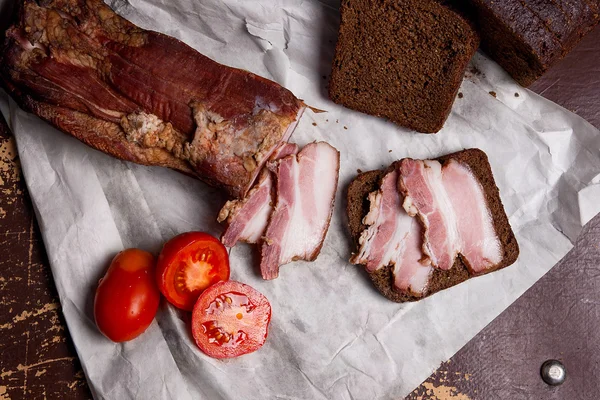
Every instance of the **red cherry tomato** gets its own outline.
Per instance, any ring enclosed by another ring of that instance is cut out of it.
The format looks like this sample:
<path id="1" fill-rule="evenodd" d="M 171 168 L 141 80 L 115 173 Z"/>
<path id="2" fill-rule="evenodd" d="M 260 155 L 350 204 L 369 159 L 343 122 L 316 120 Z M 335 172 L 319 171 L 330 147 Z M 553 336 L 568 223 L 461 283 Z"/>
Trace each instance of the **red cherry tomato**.
<path id="1" fill-rule="evenodd" d="M 95 295 L 94 308 L 94 315 L 99 331 L 114 342 L 121 342 L 134 339 L 146 330 L 154 318 L 158 309 L 160 298 L 160 294 L 154 276 L 155 261 L 152 254 L 138 249 L 127 249 L 117 254 L 111 263 L 105 275 L 100 281 Z"/>
<path id="2" fill-rule="evenodd" d="M 192 315 L 192 333 L 198 347 L 207 355 L 216 358 L 230 358 L 253 352 L 260 348 L 264 343 L 268 334 L 268 327 L 271 316 L 271 305 L 265 296 L 248 285 L 233 281 L 224 281 L 211 286 L 202 293 L 194 307 Z"/>
<path id="3" fill-rule="evenodd" d="M 157 281 L 160 290 L 170 303 L 184 310 L 191 311 L 200 294 L 209 286 L 218 282 L 228 280 L 230 275 L 229 260 L 227 251 L 220 241 L 212 236 L 201 232 L 190 232 L 176 236 L 165 244 L 158 258 L 157 273 Z"/>

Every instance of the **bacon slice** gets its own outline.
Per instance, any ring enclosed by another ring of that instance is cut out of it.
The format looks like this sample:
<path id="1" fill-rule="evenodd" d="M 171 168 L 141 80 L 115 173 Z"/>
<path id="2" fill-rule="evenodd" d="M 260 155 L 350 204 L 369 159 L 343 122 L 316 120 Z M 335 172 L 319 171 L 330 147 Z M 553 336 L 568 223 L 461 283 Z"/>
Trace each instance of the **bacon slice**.
<path id="1" fill-rule="evenodd" d="M 409 215 L 417 215 L 424 228 L 423 252 L 429 258 L 432 265 L 443 270 L 451 268 L 459 252 L 472 273 L 479 273 L 495 266 L 502 260 L 501 245 L 493 226 L 493 221 L 485 199 L 483 188 L 468 166 L 453 160 L 442 166 L 438 161 L 405 159 L 400 162 L 399 188 L 405 197 L 403 206 Z"/>
<path id="2" fill-rule="evenodd" d="M 496 266 L 503 259 L 501 243 L 495 231 L 491 214 L 486 202 L 483 188 L 472 172 L 466 165 L 451 159 L 443 168 L 444 187 L 455 212 L 458 232 L 461 244 L 459 251 L 464 262 L 474 275 Z"/>
<path id="3" fill-rule="evenodd" d="M 297 155 L 290 155 L 269 166 L 276 175 L 276 203 L 266 230 L 261 247 L 261 258 L 260 265 L 262 277 L 266 279 L 275 279 L 278 275 L 280 266 L 295 260 L 303 260 L 312 261 L 318 256 L 328 229 L 332 213 L 339 173 L 339 153 L 335 148 L 324 142 L 307 144 Z"/>
<path id="4" fill-rule="evenodd" d="M 431 276 L 433 272 L 433 267 L 422 263 L 423 256 L 422 249 L 422 228 L 417 220 L 413 217 L 411 227 L 403 243 L 403 253 L 401 259 L 394 263 L 393 273 L 395 278 L 394 283 L 395 287 L 402 292 L 418 297 L 421 297 L 427 293 Z"/>
<path id="5" fill-rule="evenodd" d="M 402 207 L 403 198 L 397 189 L 399 174 L 395 164 L 383 178 L 379 190 L 369 194 L 370 208 L 369 213 L 363 218 L 363 223 L 368 226 L 362 233 L 359 239 L 360 248 L 358 253 L 351 258 L 350 262 L 354 264 L 363 264 L 370 273 L 380 268 L 390 265 L 394 265 L 395 287 L 400 291 L 420 297 L 426 293 L 430 276 L 433 268 L 420 262 L 423 257 L 421 249 L 421 228 L 418 222 L 407 214 Z"/>
<path id="6" fill-rule="evenodd" d="M 451 268 L 458 253 L 458 235 L 455 228 L 456 225 L 454 211 L 446 194 L 442 180 L 442 167 L 439 162 L 432 160 L 421 160 L 403 159 L 400 164 L 400 172 L 399 187 L 405 197 L 403 207 L 410 216 L 418 216 L 424 227 L 423 251 L 433 265 L 443 270 L 447 270 Z"/>
<path id="7" fill-rule="evenodd" d="M 239 241 L 250 243 L 258 243 L 267 226 L 268 220 L 272 210 L 272 195 L 273 181 L 270 170 L 264 169 L 261 173 L 257 182 L 244 199 L 228 201 L 221 210 L 218 217 L 218 222 L 227 221 L 228 225 L 221 238 L 221 242 L 227 247 L 232 247 Z"/>
<path id="8" fill-rule="evenodd" d="M 228 201 L 221 210 L 218 217 L 218 222 L 227 221 L 227 227 L 221 238 L 222 243 L 228 247 L 232 247 L 239 241 L 253 244 L 258 243 L 264 232 L 267 226 L 269 218 L 273 209 L 274 196 L 273 191 L 273 180 L 272 173 L 265 167 L 259 176 L 258 181 L 244 199 Z M 278 146 L 270 158 L 270 162 L 298 153 L 298 144 L 285 142 Z"/>

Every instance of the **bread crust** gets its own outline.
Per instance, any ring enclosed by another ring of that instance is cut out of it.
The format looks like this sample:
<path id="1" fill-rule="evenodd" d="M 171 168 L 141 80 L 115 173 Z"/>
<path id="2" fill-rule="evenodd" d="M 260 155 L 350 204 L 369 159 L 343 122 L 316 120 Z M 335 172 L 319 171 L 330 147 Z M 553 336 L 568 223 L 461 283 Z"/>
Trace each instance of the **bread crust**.
<path id="1" fill-rule="evenodd" d="M 493 219 L 493 225 L 502 245 L 503 257 L 501 262 L 494 267 L 480 274 L 481 275 L 507 267 L 515 262 L 519 254 L 519 247 L 505 212 L 493 175 L 487 155 L 481 149 L 467 149 L 435 159 L 443 164 L 453 159 L 469 166 L 475 176 L 482 185 L 486 201 Z M 425 296 L 419 297 L 406 294 L 394 289 L 393 265 L 388 265 L 369 274 L 370 279 L 381 294 L 390 300 L 399 303 L 403 302 L 416 301 L 479 275 L 471 275 L 460 255 L 456 259 L 452 268 L 446 271 L 435 268 L 429 282 L 429 290 Z M 359 248 L 358 240 L 362 231 L 368 227 L 362 223 L 362 219 L 369 212 L 369 202 L 367 198 L 369 193 L 378 189 L 386 170 L 375 170 L 359 174 L 349 185 L 347 191 L 347 203 L 348 227 L 354 243 L 355 249 Z"/>

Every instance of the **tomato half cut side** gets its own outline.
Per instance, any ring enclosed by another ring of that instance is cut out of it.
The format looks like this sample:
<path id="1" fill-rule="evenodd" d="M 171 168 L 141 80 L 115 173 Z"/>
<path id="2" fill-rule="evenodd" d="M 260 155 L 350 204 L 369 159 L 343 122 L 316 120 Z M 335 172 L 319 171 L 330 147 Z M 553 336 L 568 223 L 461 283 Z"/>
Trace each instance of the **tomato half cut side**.
<path id="1" fill-rule="evenodd" d="M 191 311 L 199 296 L 206 288 L 220 281 L 228 280 L 230 274 L 229 257 L 226 249 L 219 240 L 208 234 L 201 232 L 188 232 L 175 237 L 165 244 L 159 256 L 157 266 L 157 280 L 160 290 L 170 303 L 184 310 Z"/>
<path id="2" fill-rule="evenodd" d="M 193 310 L 192 317 L 192 334 L 197 345 L 207 355 L 214 358 L 230 358 L 253 352 L 263 346 L 268 334 L 268 327 L 271 317 L 271 305 L 265 296 L 250 286 L 234 281 L 227 281 L 218 283 L 210 287 L 201 294 Z"/>

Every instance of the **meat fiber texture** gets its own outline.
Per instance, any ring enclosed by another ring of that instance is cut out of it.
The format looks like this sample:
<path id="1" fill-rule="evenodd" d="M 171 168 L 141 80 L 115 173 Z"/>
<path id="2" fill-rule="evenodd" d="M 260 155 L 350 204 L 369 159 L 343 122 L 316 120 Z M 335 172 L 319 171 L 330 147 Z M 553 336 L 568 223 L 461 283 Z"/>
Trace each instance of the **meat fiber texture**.
<path id="1" fill-rule="evenodd" d="M 251 246 L 240 244 L 231 250 L 232 278 L 251 285 L 268 297 L 274 310 L 268 340 L 258 352 L 222 362 L 206 357 L 196 347 L 189 334 L 189 317 L 163 302 L 156 320 L 145 334 L 128 344 L 113 344 L 98 333 L 92 318 L 93 291 L 115 253 L 126 247 L 140 247 L 157 253 L 164 241 L 181 232 L 201 229 L 219 237 L 223 227 L 214 219 L 227 199 L 221 192 L 174 171 L 122 162 L 89 148 L 24 111 L 2 94 L 0 106 L 16 137 L 22 168 L 37 214 L 65 318 L 95 398 L 186 399 L 398 399 L 410 392 L 554 265 L 570 249 L 583 224 L 598 212 L 600 201 L 600 133 L 584 120 L 520 87 L 494 63 L 478 54 L 469 69 L 475 67 L 482 73 L 466 78 L 447 123 L 439 135 L 424 136 L 403 130 L 393 124 L 339 107 L 327 100 L 325 88 L 337 33 L 338 13 L 336 1 L 134 0 L 110 2 L 118 12 L 142 27 L 158 30 L 180 39 L 218 62 L 247 69 L 283 84 L 306 103 L 329 112 L 321 114 L 306 112 L 290 141 L 303 145 L 323 139 L 341 151 L 339 188 L 331 226 L 320 255 L 316 262 L 297 262 L 282 268 L 278 279 L 264 282 L 257 271 Z M 400 158 L 429 159 L 473 146 L 487 152 L 507 214 L 522 251 L 518 261 L 510 268 L 472 280 L 415 303 L 396 305 L 374 291 L 362 267 L 348 264 L 351 241 L 345 226 L 344 189 L 359 169 L 364 171 L 384 168 Z"/>

